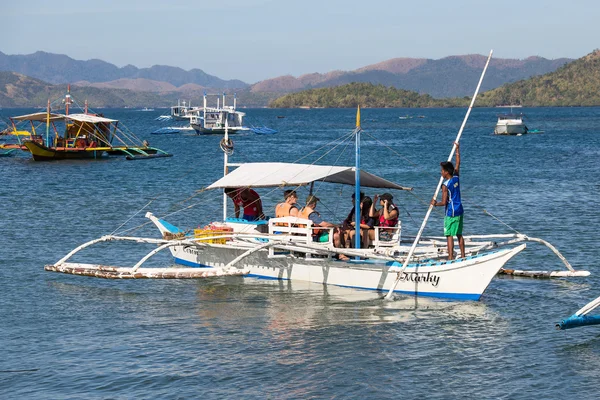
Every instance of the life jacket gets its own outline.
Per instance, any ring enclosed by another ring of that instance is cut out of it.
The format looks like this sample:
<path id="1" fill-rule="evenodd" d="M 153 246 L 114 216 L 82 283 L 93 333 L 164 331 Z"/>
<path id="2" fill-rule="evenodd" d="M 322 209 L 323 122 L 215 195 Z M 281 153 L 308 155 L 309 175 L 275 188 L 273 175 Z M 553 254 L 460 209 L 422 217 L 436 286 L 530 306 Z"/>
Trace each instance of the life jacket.
<path id="1" fill-rule="evenodd" d="M 278 204 L 275 209 L 275 216 L 278 218 L 290 216 L 290 212 L 292 208 L 297 207 L 293 204 L 290 204 L 286 202 L 284 202 Z"/>
<path id="2" fill-rule="evenodd" d="M 284 203 L 279 203 L 275 208 L 275 214 L 276 218 L 288 217 L 292 208 L 297 208 L 295 204 L 290 204 L 286 202 L 282 202 Z M 275 226 L 287 226 L 287 224 L 285 223 L 275 223 Z M 292 225 L 295 226 L 297 225 Z"/>
<path id="3" fill-rule="evenodd" d="M 316 212 L 315 210 L 309 207 L 304 207 L 299 213 L 299 218 L 306 219 L 310 219 L 309 217 L 311 213 Z M 313 223 L 312 236 L 317 236 L 321 233 L 322 229 L 314 229 L 315 225 Z M 299 227 L 304 227 L 305 229 L 306 225 L 298 224 Z"/>
<path id="4" fill-rule="evenodd" d="M 380 210 L 379 219 L 379 226 L 382 227 L 394 227 L 397 225 L 398 221 L 398 216 L 395 218 L 388 220 L 386 220 L 384 214 L 384 210 L 382 209 Z M 396 206 L 392 203 L 391 205 L 390 203 L 390 208 L 389 213 L 393 210 L 398 210 Z"/>

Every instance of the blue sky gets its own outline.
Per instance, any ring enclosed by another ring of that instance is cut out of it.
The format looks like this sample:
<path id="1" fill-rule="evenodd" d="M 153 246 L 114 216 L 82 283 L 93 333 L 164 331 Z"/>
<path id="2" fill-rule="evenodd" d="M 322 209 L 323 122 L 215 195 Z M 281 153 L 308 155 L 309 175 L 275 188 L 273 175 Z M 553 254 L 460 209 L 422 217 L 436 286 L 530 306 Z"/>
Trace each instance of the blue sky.
<path id="1" fill-rule="evenodd" d="M 563 57 L 578 58 L 600 47 L 600 24 L 596 21 L 600 13 L 600 2 L 596 0 L 546 1 L 531 0 L 492 2 L 481 0 L 406 1 L 396 0 L 361 1 L 349 0 L 278 0 L 195 0 L 97 0 L 93 1 L 23 0 L 4 1 L 0 9 L 3 17 L 0 51 L 6 54 L 29 54 L 39 50 L 67 55 L 77 60 L 100 59 L 121 67 L 130 64 L 140 67 L 168 65 L 189 69 L 198 68 L 224 79 L 240 79 L 249 83 L 288 74 L 298 76 L 306 73 L 351 70 L 396 57 L 430 58 L 437 59 L 452 55 L 487 54 L 492 48 L 496 58 L 523 58 L 536 55 L 552 59 Z"/>

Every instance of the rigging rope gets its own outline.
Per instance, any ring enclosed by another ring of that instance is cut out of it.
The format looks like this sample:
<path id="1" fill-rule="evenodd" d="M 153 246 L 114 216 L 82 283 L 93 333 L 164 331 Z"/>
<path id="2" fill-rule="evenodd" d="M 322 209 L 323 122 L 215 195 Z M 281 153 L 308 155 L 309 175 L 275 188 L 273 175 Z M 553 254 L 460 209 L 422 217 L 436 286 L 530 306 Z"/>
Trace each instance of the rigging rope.
<path id="1" fill-rule="evenodd" d="M 223 138 L 220 142 L 220 147 L 223 152 L 229 156 L 233 155 L 234 151 L 234 145 L 233 141 L 229 138 L 227 139 Z"/>

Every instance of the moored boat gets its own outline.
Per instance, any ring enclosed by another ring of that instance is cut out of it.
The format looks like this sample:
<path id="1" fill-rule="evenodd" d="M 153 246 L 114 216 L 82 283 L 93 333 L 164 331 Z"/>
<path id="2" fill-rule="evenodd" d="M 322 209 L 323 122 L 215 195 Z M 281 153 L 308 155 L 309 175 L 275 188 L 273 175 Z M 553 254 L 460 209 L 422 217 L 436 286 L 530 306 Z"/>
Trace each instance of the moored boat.
<path id="1" fill-rule="evenodd" d="M 128 159 L 139 159 L 159 157 L 167 157 L 171 155 L 157 148 L 149 146 L 148 142 L 140 140 L 137 136 L 123 126 L 118 120 L 107 118 L 102 115 L 88 112 L 87 102 L 84 111 L 80 113 L 70 113 L 70 106 L 73 102 L 68 88 L 64 101 L 65 106 L 64 113 L 52 112 L 50 100 L 46 111 L 11 117 L 12 133 L 18 140 L 18 147 L 30 153 L 35 161 L 43 161 L 73 159 L 95 159 L 107 155 L 124 155 Z"/>
<path id="2" fill-rule="evenodd" d="M 243 120 L 246 114 L 236 110 L 237 100 L 235 93 L 233 96 L 233 104 L 229 106 L 226 103 L 226 94 L 218 95 L 209 95 L 205 93 L 203 99 L 203 107 L 199 113 L 190 117 L 190 124 L 197 134 L 224 134 L 227 125 L 228 133 L 235 133 L 245 131 L 251 131 L 251 129 L 243 125 Z M 207 106 L 208 96 L 217 96 L 217 101 L 216 107 Z"/>
<path id="3" fill-rule="evenodd" d="M 523 114 L 499 114 L 497 123 L 494 130 L 494 134 L 499 135 L 516 135 L 525 134 L 529 131 L 527 127 L 523 121 Z"/>

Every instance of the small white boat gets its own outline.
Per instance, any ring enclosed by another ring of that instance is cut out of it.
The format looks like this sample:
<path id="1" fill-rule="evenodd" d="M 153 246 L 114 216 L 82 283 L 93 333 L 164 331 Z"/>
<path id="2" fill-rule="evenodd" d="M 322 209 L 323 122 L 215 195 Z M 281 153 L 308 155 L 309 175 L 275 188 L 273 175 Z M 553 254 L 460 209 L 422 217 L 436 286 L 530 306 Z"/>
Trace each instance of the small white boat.
<path id="1" fill-rule="evenodd" d="M 518 135 L 525 134 L 529 131 L 527 127 L 523 121 L 523 114 L 499 114 L 497 123 L 494 130 L 494 134 L 499 135 Z"/>
<path id="2" fill-rule="evenodd" d="M 178 104 L 171 107 L 170 116 L 161 116 L 161 120 L 165 120 L 169 117 L 174 120 L 180 120 L 189 122 L 192 117 L 200 115 L 202 111 L 202 107 L 192 107 L 190 102 L 182 101 L 178 100 Z"/>

